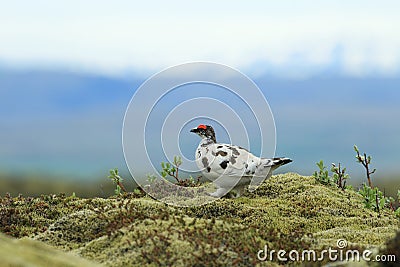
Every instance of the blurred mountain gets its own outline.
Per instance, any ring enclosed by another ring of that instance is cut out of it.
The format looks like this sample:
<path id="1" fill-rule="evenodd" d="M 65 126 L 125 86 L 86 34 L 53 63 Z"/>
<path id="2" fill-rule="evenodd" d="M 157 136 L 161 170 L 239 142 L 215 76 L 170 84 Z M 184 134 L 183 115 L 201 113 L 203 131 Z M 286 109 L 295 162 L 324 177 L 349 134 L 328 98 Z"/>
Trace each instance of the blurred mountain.
<path id="1" fill-rule="evenodd" d="M 110 168 L 117 167 L 126 171 L 121 142 L 121 129 L 125 110 L 133 94 L 146 77 L 115 78 L 87 75 L 79 73 L 55 71 L 22 71 L 0 70 L 0 116 L 1 120 L 0 143 L 0 171 L 8 173 L 45 173 L 54 176 L 89 179 L 104 175 Z M 400 127 L 398 120 L 400 113 L 400 77 L 390 78 L 384 77 L 356 78 L 324 75 L 302 80 L 292 80 L 263 76 L 254 79 L 265 95 L 273 112 L 277 129 L 277 148 L 276 155 L 294 158 L 293 163 L 281 171 L 295 171 L 305 174 L 310 174 L 316 169 L 315 162 L 323 159 L 328 166 L 331 162 L 342 162 L 354 176 L 361 177 L 364 170 L 355 162 L 353 148 L 354 143 L 373 157 L 373 165 L 378 169 L 377 176 L 397 177 L 400 145 Z"/>

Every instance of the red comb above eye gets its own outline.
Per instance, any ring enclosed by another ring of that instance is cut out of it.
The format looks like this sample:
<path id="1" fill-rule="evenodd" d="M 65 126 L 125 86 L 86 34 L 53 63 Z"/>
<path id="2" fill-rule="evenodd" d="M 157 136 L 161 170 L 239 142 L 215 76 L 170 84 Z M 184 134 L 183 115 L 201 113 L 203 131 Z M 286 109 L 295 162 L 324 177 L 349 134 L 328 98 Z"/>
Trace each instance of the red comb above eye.
<path id="1" fill-rule="evenodd" d="M 201 124 L 196 128 L 201 129 L 206 129 L 207 128 L 206 125 Z"/>

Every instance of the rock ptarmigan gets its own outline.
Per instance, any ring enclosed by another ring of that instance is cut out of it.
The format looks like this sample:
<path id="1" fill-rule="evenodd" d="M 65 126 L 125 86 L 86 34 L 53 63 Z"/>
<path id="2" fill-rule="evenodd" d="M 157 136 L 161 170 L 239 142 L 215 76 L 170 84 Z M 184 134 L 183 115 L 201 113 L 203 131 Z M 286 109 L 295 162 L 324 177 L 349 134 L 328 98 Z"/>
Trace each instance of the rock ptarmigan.
<path id="1" fill-rule="evenodd" d="M 209 195 L 216 197 L 221 197 L 227 193 L 232 189 L 236 191 L 238 197 L 242 194 L 245 187 L 250 184 L 252 177 L 259 177 L 266 179 L 272 175 L 272 171 L 283 165 L 293 161 L 288 158 L 274 158 L 270 159 L 257 157 L 242 147 L 228 144 L 217 143 L 214 130 L 211 126 L 201 124 L 196 128 L 189 131 L 198 134 L 202 139 L 196 151 L 196 164 L 206 178 L 212 181 L 217 186 L 217 191 Z"/>

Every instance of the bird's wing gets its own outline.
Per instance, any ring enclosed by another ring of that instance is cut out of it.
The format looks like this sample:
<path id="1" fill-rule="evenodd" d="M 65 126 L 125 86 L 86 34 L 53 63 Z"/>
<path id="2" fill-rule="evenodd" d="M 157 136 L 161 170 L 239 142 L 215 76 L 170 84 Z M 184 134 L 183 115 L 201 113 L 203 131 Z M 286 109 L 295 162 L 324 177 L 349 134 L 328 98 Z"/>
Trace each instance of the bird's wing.
<path id="1" fill-rule="evenodd" d="M 272 161 L 268 159 L 263 159 L 255 156 L 250 152 L 242 147 L 233 145 L 225 144 L 213 144 L 210 148 L 209 156 L 208 160 L 211 174 L 220 176 L 221 175 L 239 177 L 249 177 L 258 176 L 265 177 L 267 176 L 272 165 Z"/>

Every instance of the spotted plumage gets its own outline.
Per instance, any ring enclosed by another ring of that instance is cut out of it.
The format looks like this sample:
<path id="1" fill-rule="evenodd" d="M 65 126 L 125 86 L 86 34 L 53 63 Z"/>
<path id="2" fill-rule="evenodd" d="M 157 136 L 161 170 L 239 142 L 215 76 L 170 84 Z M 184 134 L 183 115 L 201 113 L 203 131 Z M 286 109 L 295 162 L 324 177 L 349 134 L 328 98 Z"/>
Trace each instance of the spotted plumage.
<path id="1" fill-rule="evenodd" d="M 198 134 L 202 139 L 196 151 L 196 162 L 198 167 L 204 176 L 214 182 L 218 190 L 210 195 L 216 197 L 220 197 L 224 195 L 231 189 L 237 190 L 237 196 L 240 196 L 243 190 L 250 182 L 253 177 L 269 178 L 272 174 L 272 171 L 281 166 L 293 161 L 288 158 L 274 158 L 270 159 L 257 157 L 242 147 L 228 144 L 221 144 L 216 142 L 215 131 L 211 126 L 202 124 L 190 131 Z"/>

